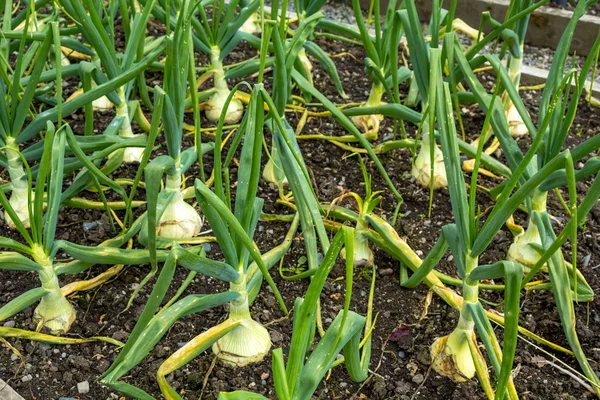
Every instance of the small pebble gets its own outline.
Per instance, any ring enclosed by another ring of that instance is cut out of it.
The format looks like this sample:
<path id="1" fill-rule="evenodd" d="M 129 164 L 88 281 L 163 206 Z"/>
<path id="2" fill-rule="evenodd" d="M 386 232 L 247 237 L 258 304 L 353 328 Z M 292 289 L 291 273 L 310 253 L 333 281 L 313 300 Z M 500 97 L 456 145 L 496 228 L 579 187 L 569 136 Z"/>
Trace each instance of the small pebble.
<path id="1" fill-rule="evenodd" d="M 16 323 L 14 322 L 16 321 L 13 320 L 5 322 L 3 326 L 7 328 L 14 328 Z"/>
<path id="2" fill-rule="evenodd" d="M 79 394 L 85 394 L 89 393 L 90 390 L 88 381 L 85 381 L 77 383 L 77 389 Z"/>
<path id="3" fill-rule="evenodd" d="M 84 232 L 89 232 L 94 229 L 95 229 L 99 226 L 99 222 L 97 221 L 93 221 L 89 222 L 85 222 L 82 224 Z"/>
<path id="4" fill-rule="evenodd" d="M 424 376 L 421 374 L 416 374 L 412 379 L 413 382 L 417 384 L 421 384 L 424 380 Z"/>
<path id="5" fill-rule="evenodd" d="M 39 342 L 38 344 L 38 348 L 41 350 L 46 351 L 50 350 L 52 346 L 50 344 Z"/>
<path id="6" fill-rule="evenodd" d="M 204 243 L 203 246 L 206 253 L 207 253 L 211 252 L 212 248 L 211 244 L 207 243 Z"/>
<path id="7" fill-rule="evenodd" d="M 26 375 L 22 377 L 22 382 L 27 382 L 32 380 L 33 379 L 32 375 Z"/>
<path id="8" fill-rule="evenodd" d="M 400 351 L 399 350 L 398 355 L 400 359 L 404 359 L 406 356 L 405 352 L 404 351 Z"/>
<path id="9" fill-rule="evenodd" d="M 392 268 L 385 268 L 387 269 L 383 269 L 379 270 L 379 275 L 384 276 L 389 276 L 393 275 L 394 272 Z"/>

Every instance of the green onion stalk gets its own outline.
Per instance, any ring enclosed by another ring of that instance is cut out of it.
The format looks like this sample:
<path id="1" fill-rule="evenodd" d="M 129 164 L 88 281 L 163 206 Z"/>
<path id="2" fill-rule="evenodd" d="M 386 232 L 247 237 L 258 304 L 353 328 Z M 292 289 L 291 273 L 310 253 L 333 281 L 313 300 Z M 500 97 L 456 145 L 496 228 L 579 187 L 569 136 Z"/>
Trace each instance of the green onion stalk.
<path id="1" fill-rule="evenodd" d="M 528 130 L 522 118 L 515 107 L 514 103 L 511 101 L 509 96 L 505 94 L 504 97 L 504 101 L 506 113 L 511 135 L 516 136 L 520 136 L 528 134 Z M 521 73 L 523 61 L 523 42 L 520 42 L 520 48 L 521 52 L 519 56 L 511 55 L 508 62 L 508 73 L 514 86 L 518 90 L 520 83 Z"/>
<path id="2" fill-rule="evenodd" d="M 12 189 L 10 199 L 10 203 L 16 215 L 26 228 L 30 228 L 29 219 L 29 200 L 28 196 L 29 192 L 26 174 L 17 143 L 15 143 L 16 139 L 12 137 L 7 137 L 6 140 L 5 152 L 7 160 L 7 169 Z M 7 210 L 4 210 L 4 220 L 11 229 L 16 229 L 15 220 L 14 222 Z"/>

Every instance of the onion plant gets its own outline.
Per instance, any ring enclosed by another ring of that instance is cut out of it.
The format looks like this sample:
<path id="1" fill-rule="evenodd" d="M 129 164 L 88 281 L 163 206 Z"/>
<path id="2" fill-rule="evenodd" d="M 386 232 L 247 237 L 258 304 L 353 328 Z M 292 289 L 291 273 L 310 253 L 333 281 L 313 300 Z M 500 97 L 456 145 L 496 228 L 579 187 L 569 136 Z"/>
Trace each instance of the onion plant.
<path id="1" fill-rule="evenodd" d="M 498 59 L 493 56 L 481 56 L 489 61 L 498 74 L 504 87 L 516 109 L 521 115 L 528 131 L 532 134 L 533 142 L 526 155 L 521 153 L 516 142 L 507 136 L 502 124 L 503 120 L 493 113 L 491 122 L 497 137 L 508 159 L 508 164 L 513 174 L 522 173 L 524 182 L 560 153 L 573 123 L 578 104 L 583 92 L 583 84 L 592 66 L 600 44 L 600 40 L 596 41 L 595 45 L 579 73 L 574 70 L 563 76 L 571 40 L 571 35 L 578 20 L 593 1 L 580 3 L 565 32 L 554 57 L 547 83 L 543 91 L 537 129 L 528 116 L 523 102 L 519 98 L 517 89 L 512 83 L 511 76 L 501 67 Z M 519 261 L 528 268 L 536 264 L 541 256 L 532 245 L 541 245 L 541 239 L 533 214 L 535 212 L 547 214 L 546 200 L 548 192 L 538 187 L 524 205 L 530 215 L 527 230 L 518 234 L 508 253 L 508 258 Z M 472 72 L 464 61 L 459 63 L 462 72 L 469 77 L 468 82 L 481 105 L 490 100 L 478 93 L 483 93 L 483 87 L 475 80 Z M 596 140 L 592 139 L 578 147 L 574 160 L 575 162 L 597 149 Z M 576 81 L 576 89 L 573 95 L 569 95 L 570 87 L 568 82 Z M 503 194 L 504 186 L 500 185 L 492 194 Z M 523 159 L 531 160 L 524 170 L 522 163 Z"/>
<path id="2" fill-rule="evenodd" d="M 237 13 L 236 11 L 239 1 L 235 0 L 226 4 L 222 1 L 210 0 L 203 0 L 197 9 L 197 15 L 192 16 L 193 42 L 195 47 L 210 57 L 210 68 L 212 72 L 213 82 L 212 92 L 204 108 L 206 117 L 211 121 L 218 121 L 225 102 L 230 92 L 225 76 L 224 58 L 234 50 L 239 42 L 240 37 L 237 33 L 246 20 L 258 9 L 259 1 L 251 1 Z M 177 14 L 181 8 L 181 1 L 175 1 L 172 7 L 170 1 L 162 0 L 152 7 L 153 14 L 167 25 L 168 31 L 173 27 L 177 18 Z M 230 102 L 226 114 L 225 124 L 232 124 L 239 121 L 243 113 L 243 104 L 237 98 Z M 149 6 L 152 2 L 147 0 L 142 2 Z"/>
<path id="3" fill-rule="evenodd" d="M 11 192 L 10 203 L 16 217 L 26 228 L 30 227 L 28 204 L 28 186 L 26 172 L 19 151 L 19 143 L 18 139 L 27 116 L 35 94 L 36 83 L 45 65 L 46 58 L 52 42 L 53 28 L 49 25 L 45 30 L 46 36 L 43 42 L 34 41 L 25 52 L 25 40 L 21 40 L 19 53 L 14 71 L 10 71 L 8 64 L 8 52 L 10 45 L 6 39 L 3 40 L 2 53 L 3 60 L 1 64 L 3 78 L 0 82 L 0 107 L 2 111 L 0 115 L 0 140 L 3 156 L 1 161 L 7 169 L 11 185 Z M 22 93 L 21 81 L 28 65 L 26 63 L 32 63 L 33 68 L 30 74 L 30 83 Z M 9 214 L 5 207 L 4 218 L 10 227 L 15 229 L 17 222 Z M 9 78 L 8 72 L 12 72 L 12 79 Z M 23 34 L 27 34 L 27 26 Z"/>
<path id="4" fill-rule="evenodd" d="M 571 202 L 569 213 L 572 219 L 582 219 L 577 209 L 573 179 L 586 176 L 588 172 L 575 174 L 571 164 L 598 148 L 598 138 L 593 138 L 581 144 L 571 152 L 561 151 L 574 118 L 585 80 L 600 44 L 600 37 L 596 42 L 579 75 L 573 70 L 563 76 L 572 34 L 578 20 L 595 1 L 579 3 L 558 47 L 542 97 L 537 129 L 530 119 L 522 102 L 510 82 L 510 78 L 497 59 L 491 56 L 485 57 L 494 67 L 534 141 L 524 155 L 508 133 L 505 121 L 489 103 L 489 98 L 478 84 L 466 60 L 458 56 L 458 63 L 479 104 L 491 115 L 491 122 L 513 172 L 510 180 L 495 192 L 499 194 L 497 204 L 509 204 L 507 198 L 518 179 L 522 188 L 529 186 L 533 189 L 524 202 L 530 217 L 527 231 L 517 237 L 509 256 L 520 260 L 531 269 L 525 279 L 527 283 L 546 261 L 552 289 L 567 339 L 586 377 L 592 382 L 597 384 L 597 378 L 591 369 L 578 341 L 574 326 L 572 296 L 577 300 L 581 286 L 576 266 L 576 223 L 569 223 L 574 257 L 571 266 L 565 261 L 558 246 L 553 246 L 553 251 L 539 252 L 540 248 L 548 249 L 554 236 L 546 206 L 547 189 L 555 186 L 532 184 L 533 178 L 547 171 L 555 173 L 560 169 L 571 170 L 566 176 L 571 176 L 570 198 Z M 588 195 L 593 202 L 597 195 L 591 188 Z M 571 93 L 570 84 L 573 80 L 576 84 L 575 92 Z"/>
<path id="5" fill-rule="evenodd" d="M 55 251 L 54 240 L 60 205 L 60 197 L 62 182 L 63 157 L 65 145 L 65 134 L 63 128 L 55 135 L 54 126 L 48 125 L 47 129 L 44 155 L 41 161 L 42 168 L 37 178 L 34 197 L 30 179 L 24 173 L 23 181 L 25 188 L 25 210 L 31 230 L 30 234 L 22 221 L 22 216 L 18 216 L 15 208 L 7 199 L 4 193 L 0 190 L 0 200 L 5 211 L 27 244 L 26 246 L 8 238 L 2 238 L 2 247 L 13 250 L 1 253 L 3 269 L 7 269 L 38 272 L 42 287 L 27 292 L 5 305 L 2 309 L 8 317 L 41 299 L 34 311 L 34 320 L 54 334 L 66 333 L 75 319 L 75 311 L 60 289 L 56 268 L 53 261 Z M 47 213 L 43 212 L 44 189 L 47 183 L 48 189 L 47 201 L 48 205 Z M 21 156 L 18 150 L 13 150 L 14 156 L 21 161 Z"/>
<path id="6" fill-rule="evenodd" d="M 508 53 L 507 67 L 509 76 L 514 87 L 518 90 L 520 83 L 522 64 L 523 66 L 523 53 L 525 37 L 530 17 L 529 13 L 522 18 L 516 21 L 513 26 L 509 27 L 515 34 L 505 38 L 505 41 L 517 40 L 517 45 L 511 45 L 511 49 L 518 46 L 519 51 L 513 51 Z M 509 96 L 505 94 L 503 100 L 504 107 L 510 128 L 510 132 L 513 136 L 517 136 L 527 134 L 527 129 L 521 117 Z M 534 0 L 512 0 L 509 5 L 505 19 L 506 20 L 531 6 Z M 500 25 L 489 17 L 489 21 L 495 26 Z"/>
<path id="7" fill-rule="evenodd" d="M 263 37 L 263 48 L 267 48 L 265 41 L 272 37 L 275 61 L 274 66 L 274 81 L 276 85 L 273 94 L 273 98 L 277 107 L 277 114 L 283 117 L 292 92 L 291 70 L 297 70 L 295 66 L 299 59 L 299 55 L 303 48 L 303 45 L 311 35 L 316 25 L 324 15 L 320 12 L 314 13 L 310 17 L 303 19 L 291 38 L 287 40 L 285 10 L 280 10 L 282 15 L 278 16 L 278 2 L 274 2 L 271 18 L 279 23 Z M 288 181 L 281 164 L 280 157 L 281 149 L 273 141 L 269 160 L 263 171 L 262 178 L 277 186 L 281 195 L 284 186 Z M 275 136 L 278 128 L 272 119 L 267 122 L 270 129 Z M 306 93 L 302 86 L 299 86 L 302 91 Z"/>
<path id="8" fill-rule="evenodd" d="M 439 127 L 446 171 L 449 179 L 449 188 L 456 224 L 452 231 L 444 234 L 442 239 L 446 241 L 451 250 L 463 283 L 464 303 L 457 329 L 447 338 L 442 338 L 432 346 L 433 365 L 439 372 L 460 380 L 477 374 L 489 397 L 491 393 L 485 382 L 486 370 L 474 341 L 473 328 L 477 329 L 498 376 L 497 396 L 503 397 L 503 391 L 507 387 L 509 396 L 516 398 L 509 380 L 518 323 L 516 319 L 511 324 L 506 320 L 502 358 L 494 361 L 494 353 L 498 353 L 498 342 L 489 334 L 493 331 L 478 302 L 478 280 L 501 277 L 505 277 L 505 317 L 518 318 L 519 300 L 518 293 L 522 283 L 523 266 L 515 261 L 502 262 L 489 266 L 478 266 L 478 258 L 490 243 L 500 228 L 521 203 L 527 201 L 541 184 L 554 172 L 563 168 L 572 169 L 573 155 L 567 150 L 561 152 L 561 147 L 538 169 L 533 169 L 531 163 L 552 116 L 557 108 L 563 116 L 562 92 L 569 81 L 567 77 L 550 85 L 552 96 L 538 135 L 523 113 L 522 115 L 533 133 L 534 141 L 526 154 L 519 157 L 514 147 L 506 150 L 516 167 L 510 178 L 503 186 L 501 194 L 483 226 L 479 227 L 480 218 L 475 211 L 475 185 L 471 185 L 468 197 L 460 166 L 450 91 L 440 80 L 437 87 L 436 113 Z M 556 253 L 548 256 L 552 261 L 548 269 L 556 302 L 568 341 L 587 378 L 596 384 L 598 379 L 591 369 L 578 341 L 574 326 L 572 296 L 577 297 L 577 276 L 569 274 L 569 268 L 558 248 Z M 499 100 L 494 108 L 495 97 L 487 95 L 474 76 L 463 53 L 448 49 L 459 44 L 454 36 L 447 36 L 446 46 L 448 63 L 453 66 L 455 58 L 464 77 L 482 107 L 488 114 L 488 121 L 493 121 L 495 132 L 504 132 L 500 137 L 512 138 L 508 132 L 508 126 Z M 573 178 L 568 181 L 571 205 L 571 215 L 578 218 L 575 191 L 575 182 Z M 532 211 L 538 223 L 543 223 L 546 229 L 551 226 L 547 212 Z M 430 269 L 405 283 L 409 286 L 419 282 Z M 548 248 L 553 234 L 545 230 L 543 245 Z M 506 77 L 506 73 L 490 55 L 487 59 L 498 66 L 497 72 Z M 479 163 L 477 156 L 472 181 L 476 181 Z M 557 55 L 559 59 L 561 52 L 567 52 L 568 45 L 564 41 Z M 598 197 L 595 187 L 588 195 L 592 201 Z M 512 97 L 519 109 L 524 109 L 513 92 Z M 479 143 L 478 154 L 482 152 L 483 144 Z M 513 195 L 513 189 L 518 185 L 518 189 Z M 576 108 L 576 102 L 569 104 Z M 585 208 L 583 204 L 580 208 L 582 212 Z M 570 268 L 575 273 L 575 265 Z"/>
<path id="9" fill-rule="evenodd" d="M 48 53 L 54 46 L 54 54 L 58 53 L 62 41 L 56 22 L 50 22 L 42 32 L 34 33 L 3 30 L 3 37 L 0 41 L 2 79 L 0 81 L 0 107 L 3 111 L 0 115 L 0 144 L 2 148 L 0 156 L 0 166 L 5 167 L 9 174 L 9 184 L 3 186 L 2 190 L 11 190 L 10 200 L 16 215 L 25 227 L 29 227 L 27 204 L 27 183 L 26 172 L 19 152 L 20 147 L 36 135 L 48 119 L 58 119 L 59 113 L 76 109 L 84 105 L 80 100 L 69 102 L 66 107 L 62 100 L 62 87 L 54 83 L 61 80 L 63 76 L 78 73 L 79 69 L 70 68 L 64 75 L 59 63 L 54 68 L 46 71 Z M 34 100 L 43 97 L 38 90 L 41 85 L 45 85 L 44 91 L 56 90 L 56 97 L 53 101 L 54 107 L 46 112 L 55 118 L 43 118 L 43 113 L 37 115 L 32 122 L 26 125 L 27 117 L 32 114 L 31 109 Z M 21 150 L 24 158 L 28 161 L 39 161 L 43 155 L 44 141 L 42 140 Z M 95 147 L 99 149 L 116 144 L 115 141 L 99 139 L 78 138 L 78 143 L 84 148 Z M 70 173 L 82 165 L 75 157 L 65 161 L 66 173 Z M 13 70 L 8 64 L 8 53 L 16 44 L 18 47 L 17 60 Z M 5 211 L 5 221 L 14 229 L 16 224 Z M 34 178 L 39 168 L 38 165 L 32 168 Z M 94 92 L 87 96 L 87 101 L 93 99 Z M 6 20 L 7 26 L 9 29 L 11 21 Z M 67 42 L 71 46 L 78 48 L 71 42 Z M 67 148 L 67 154 L 73 153 Z"/>
<path id="10" fill-rule="evenodd" d="M 294 316 L 292 338 L 287 363 L 285 362 L 282 349 L 273 350 L 272 369 L 276 394 L 279 399 L 290 399 L 298 400 L 311 398 L 327 372 L 338 363 L 336 359 L 342 348 L 344 355 L 343 360 L 351 379 L 357 382 L 365 381 L 369 373 L 370 345 L 362 347 L 361 332 L 367 321 L 363 316 L 349 310 L 350 300 L 352 293 L 352 244 L 354 240 L 352 229 L 345 227 L 336 234 L 321 264 L 315 273 L 304 298 L 297 298 L 294 305 Z M 335 265 L 336 260 L 344 245 L 349 255 L 346 261 L 347 275 L 346 298 L 343 309 L 338 314 L 317 344 L 311 350 L 314 335 L 311 329 L 318 315 L 318 301 L 327 277 Z M 228 393 L 221 393 L 218 398 L 222 400 L 267 399 L 263 396 L 245 391 L 237 391 Z M 364 342 L 371 333 L 369 329 L 365 334 Z"/>
<path id="11" fill-rule="evenodd" d="M 407 1 L 403 2 L 405 9 L 397 12 L 405 33 L 410 53 L 414 76 L 418 89 L 423 111 L 423 119 L 420 126 L 422 134 L 421 147 L 419 152 L 413 163 L 411 173 L 418 182 L 425 187 L 430 187 L 431 190 L 446 187 L 448 183 L 443 163 L 443 154 L 435 142 L 435 136 L 432 131 L 435 127 L 433 120 L 434 116 L 431 110 L 429 100 L 431 90 L 436 90 L 431 86 L 442 76 L 434 76 L 430 69 L 430 61 L 428 55 L 428 48 L 434 49 L 439 47 L 437 31 L 438 23 L 433 23 L 432 32 L 436 33 L 427 45 L 421 32 L 420 25 L 414 1 Z M 438 2 L 434 1 L 434 7 L 432 19 L 436 22 L 439 18 L 440 11 Z"/>
<path id="12" fill-rule="evenodd" d="M 140 59 L 140 52 L 143 48 L 145 38 L 146 26 L 154 0 L 149 1 L 142 13 L 135 14 L 131 29 L 126 29 L 126 47 L 122 57 L 118 57 L 115 48 L 114 23 L 110 22 L 111 35 L 107 31 L 107 27 L 102 23 L 105 18 L 114 20 L 116 11 L 115 4 L 105 9 L 101 3 L 91 0 L 80 1 L 66 0 L 60 0 L 58 3 L 65 12 L 80 28 L 80 32 L 87 42 L 93 46 L 96 56 L 105 71 L 96 68 L 93 77 L 96 84 L 101 84 L 118 76 L 131 68 L 134 62 Z M 118 88 L 115 92 L 109 93 L 108 97 L 116 106 L 116 117 L 121 119 L 119 135 L 123 137 L 133 137 L 134 135 L 131 124 L 132 118 L 129 101 L 133 88 L 133 82 L 129 81 Z M 125 162 L 139 162 L 145 148 L 129 148 L 115 154 Z M 127 22 L 127 7 L 122 14 L 123 19 Z"/>
<path id="13" fill-rule="evenodd" d="M 176 321 L 188 315 L 224 304 L 237 298 L 238 294 L 234 292 L 227 292 L 207 295 L 197 294 L 190 294 L 180 300 L 178 299 L 199 272 L 226 281 L 235 280 L 238 276 L 232 267 L 222 262 L 215 261 L 205 258 L 204 249 L 200 249 L 200 254 L 196 255 L 178 245 L 174 244 L 166 259 L 146 305 L 125 345 L 113 363 L 101 376 L 102 383 L 137 399 L 154 399 L 150 395 L 138 388 L 123 381 L 123 377 L 145 358 Z M 189 270 L 188 275 L 175 295 L 159 310 L 173 279 L 177 264 Z M 204 333 L 200 337 L 210 336 L 211 331 L 220 328 L 222 334 L 228 332 L 236 324 L 223 324 L 210 330 L 210 334 Z M 155 253 L 151 258 L 151 262 L 156 265 L 159 260 Z"/>
<path id="14" fill-rule="evenodd" d="M 398 68 L 397 64 L 392 63 L 393 37 L 393 24 L 397 23 L 394 18 L 397 2 L 393 0 L 388 3 L 386 14 L 382 26 L 379 1 L 373 1 L 373 22 L 375 34 L 373 40 L 369 33 L 369 25 L 364 20 L 359 0 L 353 0 L 352 3 L 355 17 L 365 51 L 367 56 L 364 61 L 367 74 L 372 82 L 370 94 L 363 106 L 367 108 L 381 106 L 384 92 L 392 99 L 394 99 L 389 85 L 386 81 L 393 69 L 395 72 Z M 368 114 L 351 118 L 354 124 L 365 132 L 371 132 L 378 133 L 380 123 L 383 118 L 381 114 Z"/>
<path id="15" fill-rule="evenodd" d="M 231 366 L 240 366 L 260 361 L 270 351 L 271 343 L 269 333 L 259 322 L 252 319 L 249 308 L 251 287 L 246 280 L 250 265 L 250 259 L 254 260 L 260 271 L 271 287 L 282 309 L 287 313 L 285 305 L 256 246 L 252 240 L 264 201 L 256 196 L 260 174 L 264 123 L 263 88 L 261 83 L 253 88 L 249 105 L 242 121 L 236 142 L 240 141 L 243 132 L 244 143 L 241 150 L 235 199 L 235 204 L 231 204 L 228 179 L 228 160 L 223 170 L 220 149 L 222 130 L 225 119 L 226 108 L 224 108 L 216 135 L 215 152 L 214 193 L 198 178 L 195 183 L 196 196 L 203 212 L 211 227 L 224 254 L 227 263 L 235 268 L 240 277 L 231 283 L 230 290 L 239 294 L 239 297 L 230 303 L 229 319 L 240 323 L 213 345 L 213 351 L 222 361 Z M 229 161 L 233 156 L 234 146 L 226 156 Z M 235 94 L 231 93 L 226 100 L 225 105 L 229 103 Z"/>
<path id="16" fill-rule="evenodd" d="M 40 300 L 34 312 L 34 320 L 39 323 L 39 328 L 46 327 L 54 334 L 66 333 L 75 319 L 75 311 L 65 296 L 65 291 L 59 285 L 58 276 L 65 273 L 77 273 L 90 267 L 96 262 L 113 261 L 111 252 L 107 247 L 95 249 L 79 246 L 55 239 L 58 217 L 61 206 L 62 188 L 65 163 L 65 152 L 68 147 L 89 169 L 93 165 L 80 148 L 69 126 L 65 125 L 55 132 L 54 126 L 48 122 L 45 134 L 43 153 L 36 176 L 35 188 L 32 184 L 32 176 L 28 164 L 24 162 L 26 171 L 25 183 L 27 190 L 27 214 L 30 227 L 30 232 L 17 215 L 15 209 L 0 189 L 0 202 L 22 237 L 26 244 L 22 244 L 10 238 L 1 238 L 2 247 L 12 250 L 1 253 L 2 260 L 0 264 L 2 269 L 33 271 L 38 273 L 42 287 L 28 291 L 0 308 L 0 315 L 5 319 Z M 62 249 L 74 253 L 78 262 L 64 264 L 55 262 L 55 255 Z M 126 192 L 95 169 L 99 180 L 124 196 Z M 125 263 L 146 262 L 150 259 L 134 251 Z M 121 245 L 132 237 L 125 235 L 110 245 Z M 17 156 L 23 161 L 24 157 L 16 150 Z"/>
<path id="17" fill-rule="evenodd" d="M 313 84 L 313 67 L 312 63 L 308 57 L 308 54 L 316 58 L 319 63 L 328 75 L 335 86 L 338 92 L 343 99 L 349 98 L 345 93 L 335 64 L 326 52 L 313 41 L 313 34 L 311 33 L 310 40 L 304 41 L 302 47 L 298 53 L 297 63 L 301 64 L 296 66 L 297 70 L 301 70 L 310 83 Z M 320 11 L 326 1 L 322 0 L 315 1 L 311 0 L 295 0 L 294 3 L 299 25 L 306 19 Z"/>
<path id="18" fill-rule="evenodd" d="M 144 169 L 148 207 L 148 217 L 140 235 L 140 242 L 148 244 L 148 231 L 155 231 L 160 242 L 158 247 L 169 247 L 172 242 L 193 238 L 200 233 L 203 222 L 197 211 L 183 199 L 182 188 L 182 176 L 193 163 L 202 157 L 201 143 L 182 152 L 182 143 L 185 101 L 186 100 L 188 81 L 195 82 L 195 78 L 189 75 L 195 73 L 193 55 L 191 46 L 191 10 L 185 1 L 178 17 L 172 37 L 167 39 L 167 55 L 165 60 L 164 91 L 156 87 L 155 95 L 164 96 L 165 105 L 162 112 L 162 119 L 168 154 L 153 159 Z M 163 174 L 167 174 L 165 188 L 159 192 L 161 181 Z M 191 89 L 195 90 L 192 82 Z"/>

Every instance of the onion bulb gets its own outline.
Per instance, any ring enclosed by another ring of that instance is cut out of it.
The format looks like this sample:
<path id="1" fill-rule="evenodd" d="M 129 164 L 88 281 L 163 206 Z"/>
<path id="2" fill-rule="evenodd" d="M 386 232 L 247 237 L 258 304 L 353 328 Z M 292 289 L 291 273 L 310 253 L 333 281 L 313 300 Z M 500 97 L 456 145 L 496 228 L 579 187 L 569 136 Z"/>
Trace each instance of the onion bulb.
<path id="1" fill-rule="evenodd" d="M 34 311 L 33 320 L 40 325 L 49 329 L 52 334 L 57 335 L 63 334 L 68 332 L 76 317 L 76 312 L 64 295 L 59 285 L 58 278 L 52 265 L 52 261 L 46 254 L 41 246 L 37 245 L 32 248 L 33 252 L 33 259 L 43 268 L 39 273 L 39 277 L 43 287 L 47 292 L 42 298 L 39 304 Z"/>
<path id="2" fill-rule="evenodd" d="M 158 222 L 157 227 L 157 236 L 165 238 L 176 239 L 182 239 L 195 237 L 199 234 L 203 224 L 202 219 L 196 210 L 180 196 L 174 201 L 170 201 Z"/>
<path id="3" fill-rule="evenodd" d="M 439 338 L 431 345 L 432 367 L 436 372 L 457 382 L 464 382 L 469 379 L 473 378 L 476 372 L 475 365 L 469 346 L 468 340 L 474 340 L 474 332 L 471 330 L 464 330 L 457 327 L 450 335 Z"/>
<path id="4" fill-rule="evenodd" d="M 259 323 L 249 318 L 245 318 L 241 320 L 239 325 L 211 346 L 213 351 L 225 365 L 233 367 L 240 367 L 253 363 L 260 362 L 270 350 L 271 346 L 271 341 L 270 336 L 266 328 Z"/>
<path id="5" fill-rule="evenodd" d="M 261 24 L 258 12 L 253 12 L 249 17 L 243 24 L 240 28 L 239 30 L 246 33 L 250 34 L 261 33 Z"/>
<path id="6" fill-rule="evenodd" d="M 216 89 L 216 90 L 207 102 L 205 109 L 205 113 L 208 120 L 215 122 L 219 120 L 227 99 L 230 93 L 228 89 L 224 90 Z M 234 124 L 241 119 L 243 112 L 243 106 L 240 100 L 233 98 L 229 104 L 226 113 L 224 121 L 225 124 Z"/>
<path id="7" fill-rule="evenodd" d="M 506 113 L 509 127 L 509 131 L 512 136 L 520 136 L 528 134 L 528 130 L 526 126 L 516 108 L 511 101 L 509 107 Z"/>
<path id="8" fill-rule="evenodd" d="M 371 115 L 363 115 L 353 116 L 351 119 L 355 126 L 366 133 L 373 133 L 377 134 L 379 131 L 380 123 L 383 119 L 383 115 L 375 114 Z M 361 106 L 366 107 L 376 107 L 382 105 L 383 86 L 379 83 L 373 83 L 371 89 L 368 100 Z"/>

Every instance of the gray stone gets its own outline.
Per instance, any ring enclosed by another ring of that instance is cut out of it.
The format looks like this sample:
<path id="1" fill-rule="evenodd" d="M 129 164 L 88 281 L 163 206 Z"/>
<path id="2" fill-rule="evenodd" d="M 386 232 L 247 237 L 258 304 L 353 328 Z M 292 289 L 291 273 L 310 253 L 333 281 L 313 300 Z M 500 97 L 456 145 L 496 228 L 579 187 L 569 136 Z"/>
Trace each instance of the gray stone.
<path id="1" fill-rule="evenodd" d="M 90 390 L 89 383 L 88 381 L 82 381 L 84 382 L 79 382 L 77 385 L 77 389 L 79 394 L 85 394 L 89 393 Z"/>
<path id="2" fill-rule="evenodd" d="M 417 375 L 413 376 L 412 381 L 417 384 L 421 384 L 424 380 L 424 376 L 421 374 L 415 374 Z"/>
<path id="3" fill-rule="evenodd" d="M 10 320 L 12 321 L 8 321 L 3 324 L 4 327 L 9 328 L 14 328 L 16 323 L 15 322 L 14 320 Z"/>

